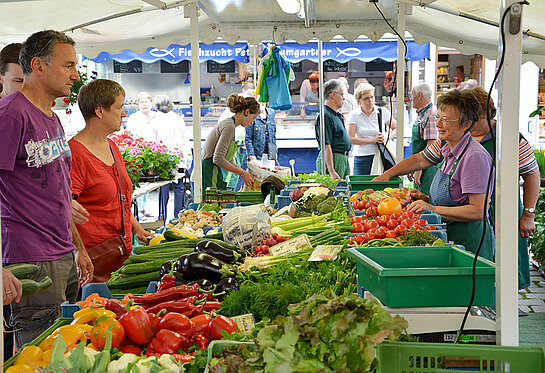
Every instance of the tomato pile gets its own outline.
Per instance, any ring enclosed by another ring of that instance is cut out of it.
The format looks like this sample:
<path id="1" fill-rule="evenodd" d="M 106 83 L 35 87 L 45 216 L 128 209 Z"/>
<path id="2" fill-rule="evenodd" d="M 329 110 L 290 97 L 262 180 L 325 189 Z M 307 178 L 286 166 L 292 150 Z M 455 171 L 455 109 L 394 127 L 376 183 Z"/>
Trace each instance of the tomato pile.
<path id="1" fill-rule="evenodd" d="M 253 256 L 262 256 L 269 255 L 269 248 L 289 239 L 285 237 L 274 232 L 270 237 L 262 239 L 261 242 L 257 241 L 252 251 Z"/>
<path id="2" fill-rule="evenodd" d="M 437 230 L 435 226 L 429 224 L 425 219 L 421 219 L 420 215 L 407 210 L 396 198 L 383 198 L 378 205 L 374 200 L 364 200 L 360 201 L 355 199 L 351 201 L 354 208 L 360 210 L 365 210 L 364 215 L 353 217 L 351 220 L 352 227 L 351 232 L 357 235 L 348 238 L 349 243 L 355 243 L 360 244 L 364 242 L 366 243 L 374 239 L 393 238 L 400 240 L 400 236 L 402 236 L 407 229 L 424 230 L 430 231 Z"/>

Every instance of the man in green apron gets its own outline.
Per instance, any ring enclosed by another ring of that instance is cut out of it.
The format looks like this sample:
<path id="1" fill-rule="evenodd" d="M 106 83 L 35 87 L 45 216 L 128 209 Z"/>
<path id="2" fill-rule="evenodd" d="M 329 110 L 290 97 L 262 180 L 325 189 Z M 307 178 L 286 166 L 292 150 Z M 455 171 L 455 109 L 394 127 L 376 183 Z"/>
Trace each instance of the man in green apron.
<path id="1" fill-rule="evenodd" d="M 417 112 L 417 117 L 412 127 L 412 131 L 411 148 L 412 154 L 416 154 L 423 150 L 437 139 L 437 130 L 435 116 L 437 112 L 437 108 L 433 104 L 431 100 L 432 92 L 430 87 L 425 83 L 419 83 L 411 91 L 413 106 Z M 435 165 L 424 170 L 414 172 L 413 176 L 415 181 L 415 187 L 423 193 L 429 196 L 429 189 L 437 168 Z"/>

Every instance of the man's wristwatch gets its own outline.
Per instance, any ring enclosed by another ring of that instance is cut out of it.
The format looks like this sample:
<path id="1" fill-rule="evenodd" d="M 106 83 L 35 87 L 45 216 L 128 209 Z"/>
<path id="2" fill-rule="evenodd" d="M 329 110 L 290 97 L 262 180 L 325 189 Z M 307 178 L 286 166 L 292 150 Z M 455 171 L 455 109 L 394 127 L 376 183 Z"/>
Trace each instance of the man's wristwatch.
<path id="1" fill-rule="evenodd" d="M 526 208 L 526 207 L 522 210 L 526 211 L 531 214 L 535 214 L 535 208 Z"/>

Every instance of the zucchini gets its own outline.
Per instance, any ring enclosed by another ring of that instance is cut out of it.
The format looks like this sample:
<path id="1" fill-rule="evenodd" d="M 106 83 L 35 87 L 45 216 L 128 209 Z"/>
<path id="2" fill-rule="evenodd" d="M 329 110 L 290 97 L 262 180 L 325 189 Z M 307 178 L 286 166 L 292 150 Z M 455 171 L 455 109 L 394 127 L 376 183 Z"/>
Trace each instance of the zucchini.
<path id="1" fill-rule="evenodd" d="M 109 288 L 128 289 L 146 286 L 152 281 L 156 281 L 160 280 L 160 275 L 158 270 L 151 272 L 147 273 L 133 274 L 118 274 L 114 276 L 108 281 L 106 283 Z"/>
<path id="2" fill-rule="evenodd" d="M 129 293 L 133 294 L 134 295 L 141 295 L 146 293 L 147 287 L 148 286 L 143 286 L 145 287 L 141 287 L 126 289 L 115 288 L 109 289 L 113 296 L 114 295 L 123 295 L 123 296 Z"/>
<path id="3" fill-rule="evenodd" d="M 27 263 L 15 263 L 17 264 L 13 264 L 5 266 L 4 268 L 9 270 L 16 278 L 20 280 L 29 278 L 38 272 L 39 268 L 39 267 L 33 264 Z"/>
<path id="4" fill-rule="evenodd" d="M 181 255 L 188 254 L 195 250 L 192 248 L 185 248 L 187 249 L 182 249 L 174 251 L 150 254 L 132 255 L 124 262 L 124 265 L 147 262 L 152 260 L 156 260 L 161 258 L 165 261 L 169 260 L 176 259 Z"/>
<path id="5" fill-rule="evenodd" d="M 172 229 L 168 229 L 170 230 L 166 230 L 163 232 L 163 236 L 164 236 L 166 241 L 176 241 L 192 239 L 190 238 L 189 238 L 183 234 Z"/>
<path id="6" fill-rule="evenodd" d="M 218 233 L 207 234 L 202 238 L 207 239 L 214 239 L 223 240 L 223 234 L 222 232 L 218 232 Z"/>
<path id="7" fill-rule="evenodd" d="M 175 241 L 148 246 L 139 246 L 134 248 L 133 251 L 136 254 L 143 254 L 153 252 L 163 251 L 175 249 L 186 248 L 193 248 L 203 239 L 189 239 L 185 238 L 187 239 Z"/>
<path id="8" fill-rule="evenodd" d="M 123 266 L 120 271 L 121 274 L 133 274 L 148 273 L 154 271 L 158 271 L 161 267 L 165 260 L 163 259 L 158 259 L 154 260 L 141 263 L 136 263 Z"/>
<path id="9" fill-rule="evenodd" d="M 21 279 L 22 289 L 22 296 L 27 297 L 31 296 L 41 291 L 48 289 L 52 285 L 52 281 L 47 275 L 39 282 L 29 279 Z"/>

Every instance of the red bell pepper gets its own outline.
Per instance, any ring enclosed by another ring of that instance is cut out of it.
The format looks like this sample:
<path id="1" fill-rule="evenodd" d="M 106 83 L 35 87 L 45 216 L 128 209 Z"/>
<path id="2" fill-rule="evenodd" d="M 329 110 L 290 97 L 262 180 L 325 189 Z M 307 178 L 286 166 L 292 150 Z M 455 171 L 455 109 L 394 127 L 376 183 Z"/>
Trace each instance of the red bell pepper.
<path id="1" fill-rule="evenodd" d="M 150 353 L 172 354 L 177 352 L 178 350 L 187 339 L 178 333 L 171 330 L 163 329 L 159 330 L 155 336 L 148 345 L 147 348 Z"/>
<path id="2" fill-rule="evenodd" d="M 131 353 L 139 356 L 141 355 L 143 350 L 139 346 L 128 344 L 126 345 L 121 345 L 119 348 L 120 351 L 124 353 Z"/>
<path id="3" fill-rule="evenodd" d="M 211 319 L 212 320 L 210 315 L 204 314 L 200 314 L 202 315 L 195 316 L 190 319 L 193 322 L 194 326 L 194 333 L 196 334 L 200 334 L 205 336 L 208 335 L 209 323 L 210 325 Z"/>
<path id="4" fill-rule="evenodd" d="M 208 335 L 210 340 L 218 340 L 223 338 L 220 331 L 225 330 L 229 335 L 236 331 L 240 331 L 235 321 L 225 316 L 220 315 L 211 320 L 209 326 Z"/>
<path id="5" fill-rule="evenodd" d="M 143 345 L 148 343 L 154 338 L 154 331 L 152 323 L 146 310 L 140 306 L 130 308 L 131 302 L 129 302 L 126 307 L 131 309 L 119 318 L 119 321 L 123 327 L 128 338 L 139 345 Z"/>
<path id="6" fill-rule="evenodd" d="M 204 336 L 200 334 L 195 334 L 192 339 L 194 343 L 196 343 L 199 349 L 204 349 L 208 348 L 209 342 L 209 340 Z"/>
<path id="7" fill-rule="evenodd" d="M 194 325 L 187 316 L 177 313 L 171 312 L 163 316 L 159 323 L 159 330 L 165 329 L 177 332 L 178 333 L 187 338 L 191 338 L 193 334 L 194 330 Z"/>
<path id="8" fill-rule="evenodd" d="M 100 350 L 105 346 L 107 338 L 107 332 L 110 328 L 112 335 L 112 347 L 116 348 L 119 347 L 125 336 L 125 332 L 123 327 L 118 320 L 109 315 L 103 315 L 96 319 L 93 327 L 91 330 L 90 336 L 91 342 L 93 346 Z"/>
<path id="9" fill-rule="evenodd" d="M 113 311 L 117 316 L 120 316 L 127 312 L 126 310 L 126 306 L 124 305 L 118 300 L 114 298 L 109 298 L 105 305 L 105 309 Z"/>
<path id="10" fill-rule="evenodd" d="M 137 303 L 155 303 L 174 299 L 185 298 L 199 295 L 200 289 L 198 283 L 193 285 L 182 285 L 154 293 L 148 294 L 141 296 L 132 296 L 131 298 Z"/>
<path id="11" fill-rule="evenodd" d="M 162 318 L 157 315 L 153 313 L 148 313 L 148 315 L 152 324 L 154 332 L 159 330 L 159 324 L 161 319 Z"/>

